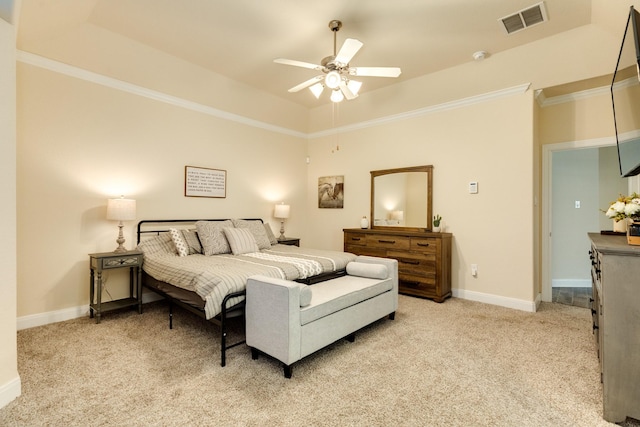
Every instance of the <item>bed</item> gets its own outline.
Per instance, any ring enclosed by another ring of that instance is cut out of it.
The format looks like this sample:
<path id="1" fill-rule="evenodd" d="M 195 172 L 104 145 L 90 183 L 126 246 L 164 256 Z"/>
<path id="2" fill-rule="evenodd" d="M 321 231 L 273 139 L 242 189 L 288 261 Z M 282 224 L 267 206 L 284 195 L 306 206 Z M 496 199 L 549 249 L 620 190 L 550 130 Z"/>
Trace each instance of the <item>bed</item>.
<path id="1" fill-rule="evenodd" d="M 258 274 L 311 284 L 345 275 L 346 264 L 356 258 L 352 253 L 304 248 L 279 244 L 268 224 L 264 224 L 261 219 L 250 218 L 246 219 L 200 219 L 144 220 L 139 222 L 137 228 L 137 247 L 144 255 L 142 285 L 169 300 L 169 327 L 173 328 L 173 306 L 177 305 L 220 326 L 221 367 L 226 365 L 226 350 L 244 343 L 244 339 L 227 344 L 228 322 L 231 318 L 244 317 L 244 302 L 246 282 L 250 276 Z"/>

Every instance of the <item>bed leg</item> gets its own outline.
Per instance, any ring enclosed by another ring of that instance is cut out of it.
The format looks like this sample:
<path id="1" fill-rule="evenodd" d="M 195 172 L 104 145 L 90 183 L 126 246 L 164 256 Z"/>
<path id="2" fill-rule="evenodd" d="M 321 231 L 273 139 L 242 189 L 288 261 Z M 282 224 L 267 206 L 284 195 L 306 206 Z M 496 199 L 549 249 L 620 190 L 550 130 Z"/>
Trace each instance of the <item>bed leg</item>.
<path id="1" fill-rule="evenodd" d="M 223 304 L 223 309 L 221 315 L 221 321 L 220 325 L 221 329 L 221 336 L 220 340 L 221 346 L 221 367 L 226 367 L 226 338 L 227 334 L 226 329 L 226 307 L 225 309 L 226 300 Z"/>
<path id="2" fill-rule="evenodd" d="M 173 304 L 171 301 L 169 304 L 169 328 L 172 329 L 173 327 Z"/>
<path id="3" fill-rule="evenodd" d="M 292 376 L 292 368 L 290 365 L 286 365 L 285 363 L 284 368 L 284 374 L 285 378 L 290 379 Z"/>

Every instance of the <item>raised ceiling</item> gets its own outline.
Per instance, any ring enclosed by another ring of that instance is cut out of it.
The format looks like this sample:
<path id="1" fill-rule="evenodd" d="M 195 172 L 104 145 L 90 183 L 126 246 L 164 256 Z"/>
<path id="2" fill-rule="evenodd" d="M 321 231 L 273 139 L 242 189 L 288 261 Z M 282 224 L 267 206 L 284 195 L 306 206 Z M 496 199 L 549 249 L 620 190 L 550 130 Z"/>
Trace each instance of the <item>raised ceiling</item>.
<path id="1" fill-rule="evenodd" d="M 327 25 L 331 19 L 340 19 L 344 24 L 338 35 L 338 47 L 346 37 L 359 39 L 365 45 L 350 63 L 355 66 L 397 66 L 402 68 L 402 75 L 397 79 L 364 77 L 361 95 L 381 87 L 472 61 L 473 52 L 483 50 L 489 52 L 489 57 L 503 51 L 591 23 L 591 0 L 544 0 L 548 21 L 510 35 L 502 27 L 499 19 L 539 3 L 535 0 L 325 0 L 319 2 L 295 0 L 187 0 L 23 0 L 21 5 L 17 48 L 30 51 L 33 46 L 51 45 L 79 25 L 93 25 L 172 55 L 253 87 L 311 108 L 328 101 L 326 97 L 317 100 L 306 90 L 293 94 L 286 92 L 289 88 L 314 75 L 314 70 L 299 69 L 273 63 L 273 59 L 280 57 L 315 63 L 333 52 L 333 37 Z"/>

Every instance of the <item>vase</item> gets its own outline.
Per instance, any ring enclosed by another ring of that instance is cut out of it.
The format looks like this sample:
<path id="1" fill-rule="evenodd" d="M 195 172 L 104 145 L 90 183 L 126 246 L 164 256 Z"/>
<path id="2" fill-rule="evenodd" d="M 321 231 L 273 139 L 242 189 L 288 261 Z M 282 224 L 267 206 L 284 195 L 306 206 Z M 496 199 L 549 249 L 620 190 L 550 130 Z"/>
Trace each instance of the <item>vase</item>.
<path id="1" fill-rule="evenodd" d="M 363 229 L 367 229 L 369 226 L 369 222 L 366 216 L 363 216 L 361 220 L 360 221 L 360 227 Z"/>
<path id="2" fill-rule="evenodd" d="M 434 226 L 432 229 L 433 232 L 437 232 L 436 233 L 441 231 L 441 227 L 439 226 Z"/>
<path id="3" fill-rule="evenodd" d="M 624 219 L 617 221 L 614 218 L 613 223 L 613 231 L 616 232 L 625 233 L 627 232 L 628 220 L 629 219 L 625 218 Z"/>

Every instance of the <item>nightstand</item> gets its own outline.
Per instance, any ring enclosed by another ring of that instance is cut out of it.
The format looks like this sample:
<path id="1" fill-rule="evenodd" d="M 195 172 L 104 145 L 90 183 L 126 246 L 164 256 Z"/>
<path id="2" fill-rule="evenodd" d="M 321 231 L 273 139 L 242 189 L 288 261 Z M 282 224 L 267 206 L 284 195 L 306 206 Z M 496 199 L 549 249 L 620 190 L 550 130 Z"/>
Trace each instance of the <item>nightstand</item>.
<path id="1" fill-rule="evenodd" d="M 295 246 L 300 246 L 300 238 L 286 238 L 286 237 L 283 239 L 278 239 L 278 244 L 288 245 Z"/>
<path id="2" fill-rule="evenodd" d="M 138 312 L 142 314 L 142 292 L 141 269 L 143 261 L 143 256 L 142 252 L 136 251 L 129 251 L 120 253 L 110 252 L 89 254 L 90 258 L 90 317 L 93 318 L 95 314 L 96 323 L 100 323 L 102 313 L 127 307 L 138 307 Z M 102 275 L 104 271 L 111 270 L 121 268 L 129 268 L 129 282 L 130 288 L 129 297 L 102 303 L 103 280 Z"/>

